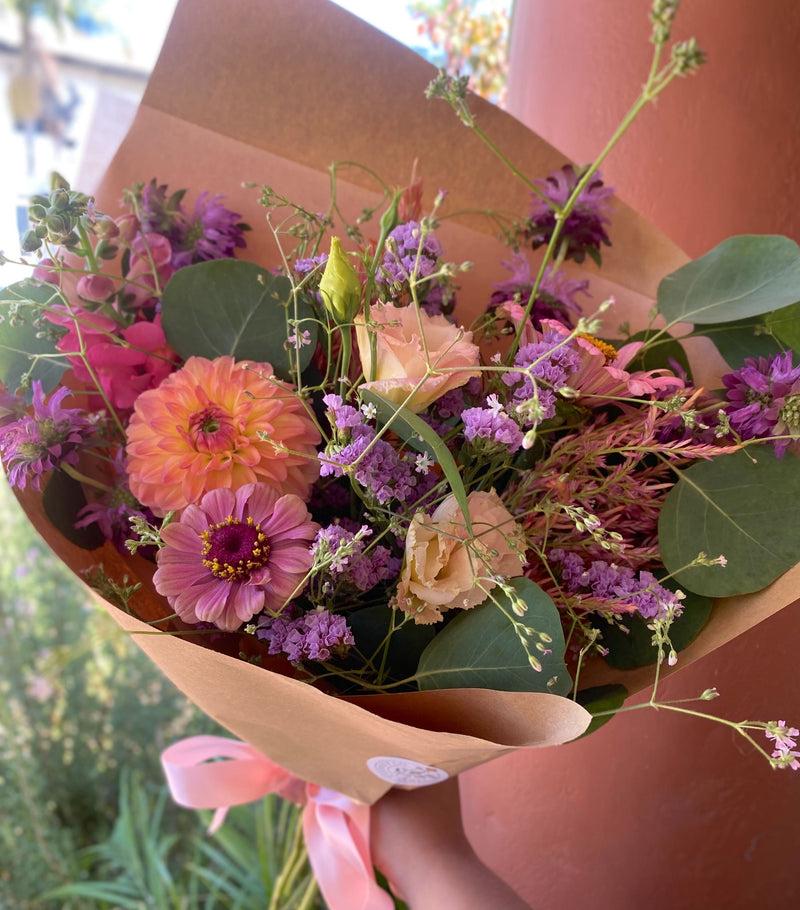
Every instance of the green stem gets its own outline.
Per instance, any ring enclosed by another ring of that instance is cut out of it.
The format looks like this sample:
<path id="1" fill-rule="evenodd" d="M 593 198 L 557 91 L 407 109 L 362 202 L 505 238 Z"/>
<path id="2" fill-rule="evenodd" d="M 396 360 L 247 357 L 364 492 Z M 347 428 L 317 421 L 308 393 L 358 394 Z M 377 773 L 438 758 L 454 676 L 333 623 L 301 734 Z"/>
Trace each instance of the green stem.
<path id="1" fill-rule="evenodd" d="M 72 478 L 81 483 L 90 486 L 107 493 L 112 493 L 113 489 L 107 485 L 86 475 L 79 471 L 67 462 L 61 462 L 59 466 L 62 471 Z"/>
<path id="2" fill-rule="evenodd" d="M 82 252 L 89 268 L 92 272 L 96 274 L 100 271 L 98 262 L 96 257 L 89 237 L 84 225 L 79 220 L 77 228 L 78 233 L 81 240 Z"/>

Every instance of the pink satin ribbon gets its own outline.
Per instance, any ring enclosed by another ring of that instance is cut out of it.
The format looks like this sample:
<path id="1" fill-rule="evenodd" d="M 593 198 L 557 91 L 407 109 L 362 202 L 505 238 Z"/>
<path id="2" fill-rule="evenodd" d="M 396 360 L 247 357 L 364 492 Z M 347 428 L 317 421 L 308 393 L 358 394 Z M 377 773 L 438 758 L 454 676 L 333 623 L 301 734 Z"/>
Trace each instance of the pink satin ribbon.
<path id="1" fill-rule="evenodd" d="M 175 743 L 162 753 L 161 761 L 173 799 L 186 808 L 216 810 L 208 832 L 212 833 L 220 827 L 230 807 L 256 801 L 271 793 L 303 805 L 303 829 L 310 863 L 322 894 L 331 910 L 392 910 L 394 903 L 388 894 L 375 882 L 369 843 L 369 807 L 357 803 L 340 793 L 303 782 L 271 761 L 247 743 L 217 736 L 195 736 Z"/>

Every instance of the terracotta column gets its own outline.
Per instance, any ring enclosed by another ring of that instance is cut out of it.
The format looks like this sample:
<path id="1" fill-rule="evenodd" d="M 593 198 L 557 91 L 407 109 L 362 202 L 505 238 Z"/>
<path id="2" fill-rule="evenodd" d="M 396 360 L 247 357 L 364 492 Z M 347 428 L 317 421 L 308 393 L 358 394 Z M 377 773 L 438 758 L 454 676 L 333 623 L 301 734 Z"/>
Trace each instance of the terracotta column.
<path id="1" fill-rule="evenodd" d="M 765 906 L 772 895 L 797 900 L 800 888 L 795 865 L 800 833 L 800 774 L 773 771 L 728 729 L 704 721 L 641 711 L 620 717 L 588 739 L 544 753 L 518 754 L 469 773 L 464 786 L 468 829 L 480 853 L 540 910 L 718 908 L 742 910 Z M 694 33 L 710 60 L 696 77 L 672 86 L 653 109 L 646 111 L 603 169 L 608 181 L 626 201 L 646 215 L 692 255 L 699 255 L 728 235 L 747 232 L 782 233 L 800 239 L 800 4 L 793 0 L 684 0 L 675 31 L 677 39 Z M 649 64 L 647 0 L 517 0 L 512 41 L 509 110 L 576 161 L 590 161 L 635 96 Z M 800 720 L 800 696 L 796 668 L 800 634 L 800 605 L 789 608 L 670 680 L 665 690 L 669 697 L 690 696 L 715 685 L 723 695 L 708 707 L 732 718 Z"/>

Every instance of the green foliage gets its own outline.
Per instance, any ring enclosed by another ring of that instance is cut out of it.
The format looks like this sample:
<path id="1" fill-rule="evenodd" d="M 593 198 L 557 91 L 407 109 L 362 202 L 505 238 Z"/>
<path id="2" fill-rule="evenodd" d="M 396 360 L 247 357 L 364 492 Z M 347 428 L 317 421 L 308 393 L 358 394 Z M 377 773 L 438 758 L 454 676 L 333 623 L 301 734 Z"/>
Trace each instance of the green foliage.
<path id="1" fill-rule="evenodd" d="M 197 713 L 102 610 L 88 603 L 86 592 L 67 568 L 45 547 L 2 481 L 0 485 L 0 538 L 3 542 L 3 558 L 0 562 L 0 736 L 0 905 L 6 910 L 32 910 L 39 893 L 82 876 L 84 862 L 78 860 L 78 850 L 106 836 L 114 820 L 120 771 L 124 767 L 135 769 L 149 780 L 160 780 L 159 751 L 173 740 L 192 733 L 219 731 L 217 726 Z M 170 806 L 176 833 L 194 826 L 192 814 Z"/>
<path id="2" fill-rule="evenodd" d="M 665 278 L 658 287 L 657 307 L 669 324 L 682 321 L 698 324 L 714 324 L 731 322 L 765 314 L 797 302 L 800 298 L 800 249 L 792 239 L 776 235 L 740 235 L 725 240 L 708 253 L 684 266 Z"/>
<path id="3" fill-rule="evenodd" d="M 360 394 L 365 401 L 373 404 L 377 410 L 377 421 L 381 426 L 389 425 L 391 430 L 412 448 L 419 452 L 429 454 L 440 466 L 462 511 L 466 528 L 471 533 L 471 523 L 466 491 L 457 465 L 451 453 L 442 439 L 430 425 L 417 415 L 407 409 L 394 405 L 372 390 L 363 389 Z"/>
<path id="4" fill-rule="evenodd" d="M 572 683 L 563 658 L 565 646 L 559 614 L 551 598 L 535 583 L 525 578 L 518 578 L 510 582 L 515 594 L 528 608 L 522 617 L 514 615 L 511 597 L 497 588 L 492 592 L 498 603 L 490 599 L 482 605 L 460 613 L 435 637 L 422 654 L 417 674 L 419 689 L 474 687 L 505 691 L 566 693 L 570 691 Z M 533 669 L 523 639 L 531 653 L 541 665 L 541 670 Z M 544 645 L 544 651 L 537 649 L 537 643 Z"/>
<path id="5" fill-rule="evenodd" d="M 664 565 L 682 587 L 709 597 L 726 597 L 761 590 L 794 565 L 800 553 L 800 464 L 795 456 L 788 454 L 781 459 L 776 458 L 771 447 L 763 445 L 705 462 L 700 462 L 681 472 L 680 479 L 669 493 L 659 517 L 659 541 Z M 700 565 L 686 568 L 702 551 L 712 558 L 722 554 L 728 560 L 725 567 Z"/>
<path id="6" fill-rule="evenodd" d="M 617 710 L 622 707 L 628 695 L 628 691 L 624 686 L 616 684 L 610 684 L 582 690 L 577 693 L 576 700 L 594 717 L 582 735 L 583 738 L 594 732 L 606 723 L 611 720 Z"/>
<path id="7" fill-rule="evenodd" d="M 751 357 L 770 356 L 780 352 L 782 348 L 776 337 L 772 335 L 763 316 L 716 325 L 695 327 L 695 332 L 711 339 L 724 359 L 733 370 L 741 366 L 746 358 Z"/>
<path id="8" fill-rule="evenodd" d="M 383 658 L 384 646 L 386 651 L 384 670 L 388 677 L 399 680 L 408 678 L 414 674 L 421 653 L 435 635 L 435 626 L 419 625 L 407 620 L 400 626 L 402 615 L 385 604 L 378 604 L 348 613 L 348 623 L 353 633 L 359 653 L 367 657 L 374 655 L 379 666 Z"/>
<path id="9" fill-rule="evenodd" d="M 44 907 L 63 906 L 63 900 L 90 901 L 89 906 L 126 909 L 181 910 L 192 908 L 236 910 L 270 906 L 273 891 L 284 867 L 297 858 L 297 874 L 278 906 L 283 910 L 298 908 L 302 898 L 314 892 L 309 865 L 292 852 L 300 822 L 299 809 L 272 796 L 255 805 L 236 808 L 230 812 L 223 828 L 209 837 L 198 814 L 190 813 L 192 828 L 183 834 L 165 810 L 170 806 L 166 789 L 148 787 L 138 776 L 125 774 L 122 778 L 116 822 L 109 837 L 84 851 L 81 858 L 91 877 L 56 888 L 41 896 Z M 320 905 L 313 897 L 304 910 L 314 910 Z"/>
<path id="10" fill-rule="evenodd" d="M 50 357 L 36 359 L 36 355 L 51 355 L 55 353 L 53 342 L 47 338 L 36 337 L 43 327 L 36 322 L 42 307 L 52 303 L 61 296 L 56 288 L 25 279 L 0 290 L 0 382 L 12 391 L 17 390 L 23 377 L 28 373 L 30 380 L 39 380 L 47 393 L 57 386 L 66 365 L 61 359 Z M 17 314 L 12 318 L 12 311 Z"/>
<path id="11" fill-rule="evenodd" d="M 101 546 L 105 540 L 97 526 L 93 524 L 83 528 L 74 527 L 79 511 L 88 504 L 83 489 L 80 483 L 62 471 L 57 470 L 52 473 L 45 487 L 42 499 L 43 508 L 49 520 L 68 540 L 80 547 L 91 550 Z"/>
<path id="12" fill-rule="evenodd" d="M 796 352 L 800 352 L 800 302 L 769 313 L 766 318 L 767 329 L 783 344 Z"/>
<path id="13" fill-rule="evenodd" d="M 669 360 L 674 360 L 683 368 L 687 375 L 691 375 L 691 371 L 687 356 L 681 343 L 676 339 L 662 335 L 652 347 L 646 348 L 634 359 L 633 364 L 636 368 L 647 370 L 666 368 L 672 368 Z M 631 336 L 628 342 L 645 341 L 657 334 L 657 330 L 644 330 Z"/>
<path id="14" fill-rule="evenodd" d="M 298 297 L 298 308 L 295 316 L 290 282 L 286 277 L 273 275 L 253 263 L 230 259 L 199 263 L 179 270 L 166 285 L 162 299 L 163 327 L 169 344 L 184 358 L 200 356 L 212 359 L 226 354 L 240 360 L 270 363 L 281 378 L 292 379 L 294 358 L 286 349 L 287 319 L 304 319 L 298 331 L 309 330 L 312 342 L 296 351 L 302 371 L 309 364 L 316 346 L 317 324 L 310 318 L 314 315 L 307 303 Z"/>
<path id="15" fill-rule="evenodd" d="M 647 620 L 637 615 L 623 617 L 623 622 L 629 631 L 626 635 L 618 626 L 600 621 L 596 623 L 603 633 L 603 645 L 609 649 L 609 653 L 605 658 L 606 662 L 615 669 L 627 670 L 652 665 L 657 661 L 659 651 L 652 643 L 653 633 L 647 626 Z M 683 650 L 695 639 L 707 622 L 711 614 L 712 604 L 710 598 L 688 592 L 683 602 L 683 614 L 673 621 L 669 630 L 670 639 L 676 652 Z"/>

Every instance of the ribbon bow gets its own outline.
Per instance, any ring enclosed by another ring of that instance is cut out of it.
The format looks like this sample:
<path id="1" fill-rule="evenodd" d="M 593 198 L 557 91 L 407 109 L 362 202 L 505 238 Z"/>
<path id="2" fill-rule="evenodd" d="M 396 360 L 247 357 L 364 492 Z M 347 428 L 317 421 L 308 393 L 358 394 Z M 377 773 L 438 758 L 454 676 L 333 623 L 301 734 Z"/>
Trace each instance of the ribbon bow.
<path id="1" fill-rule="evenodd" d="M 221 826 L 229 807 L 255 801 L 273 793 L 303 805 L 303 828 L 310 864 L 323 896 L 331 910 L 392 910 L 394 902 L 375 880 L 369 847 L 369 808 L 335 791 L 306 783 L 275 764 L 247 743 L 216 736 L 195 736 L 175 743 L 162 753 L 161 761 L 173 799 L 186 808 L 216 810 L 208 833 L 216 831 Z"/>

